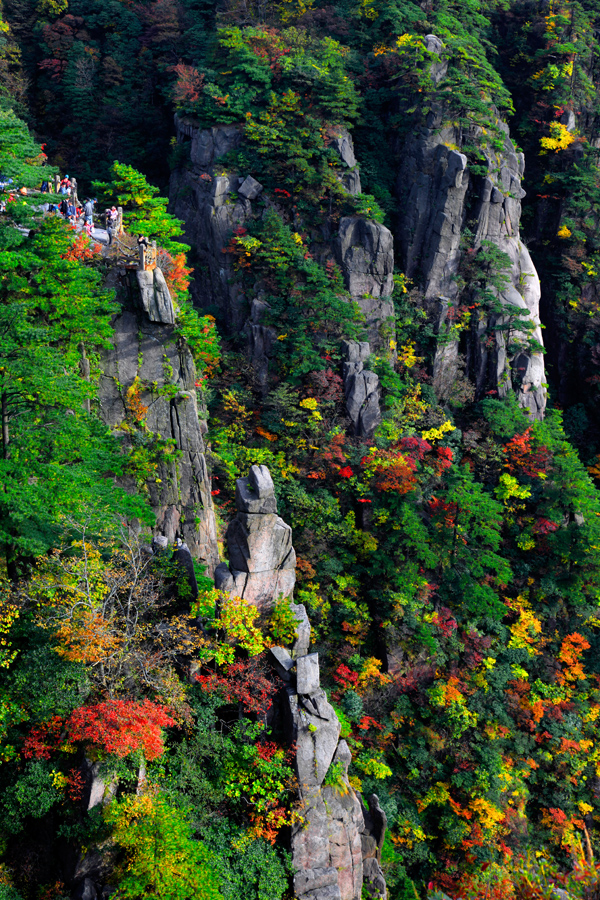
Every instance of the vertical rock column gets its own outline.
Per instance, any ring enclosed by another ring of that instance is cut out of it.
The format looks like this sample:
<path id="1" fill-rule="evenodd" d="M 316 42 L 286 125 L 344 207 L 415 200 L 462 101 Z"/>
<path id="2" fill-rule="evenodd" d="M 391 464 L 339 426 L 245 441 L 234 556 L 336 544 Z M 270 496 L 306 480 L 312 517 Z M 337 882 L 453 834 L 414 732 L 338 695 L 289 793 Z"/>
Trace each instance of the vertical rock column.
<path id="1" fill-rule="evenodd" d="M 272 479 L 267 466 L 252 466 L 248 476 L 236 481 L 236 516 L 229 526 L 226 536 L 229 556 L 229 566 L 222 562 L 215 571 L 215 585 L 232 596 L 240 596 L 262 610 L 268 610 L 279 597 L 289 598 L 294 590 L 296 557 L 292 544 L 292 530 L 277 514 L 277 506 Z"/>
<path id="2" fill-rule="evenodd" d="M 473 231 L 473 246 L 478 249 L 486 242 L 494 244 L 508 257 L 507 284 L 497 295 L 500 307 L 521 309 L 521 318 L 531 326 L 531 334 L 512 333 L 513 345 L 521 344 L 521 349 L 508 348 L 503 328 L 509 321 L 508 315 L 490 313 L 480 320 L 468 348 L 467 370 L 479 397 L 492 387 L 502 396 L 512 389 L 523 407 L 535 418 L 542 419 L 546 402 L 543 354 L 535 346 L 543 344 L 539 315 L 540 283 L 528 250 L 521 240 L 519 230 L 523 191 L 524 158 L 511 141 L 508 126 L 498 118 L 496 124 L 503 146 L 498 151 L 482 142 L 481 128 L 475 126 L 467 130 L 448 122 L 447 111 L 441 102 L 435 102 L 423 127 L 414 129 L 405 143 L 396 148 L 401 161 L 398 176 L 399 219 L 398 238 L 406 274 L 410 277 L 421 276 L 427 308 L 436 316 L 440 337 L 433 367 L 433 386 L 440 401 L 450 396 L 459 368 L 459 341 L 446 339 L 448 312 L 458 294 L 457 274 L 463 250 L 461 243 L 467 224 Z M 467 144 L 479 144 L 488 174 L 472 173 L 467 156 L 459 148 Z M 430 73 L 436 83 L 443 82 L 448 64 L 441 60 L 431 64 Z M 443 42 L 429 34 L 424 40 L 428 50 L 439 57 Z"/>
<path id="3" fill-rule="evenodd" d="M 348 768 L 352 757 L 346 741 L 340 739 L 340 721 L 321 686 L 318 653 L 308 654 L 310 627 L 304 606 L 295 606 L 298 622 L 298 638 L 290 653 L 285 648 L 276 647 L 271 650 L 278 671 L 285 682 L 285 699 L 288 739 L 296 745 L 296 766 L 301 804 L 299 824 L 293 827 L 291 843 L 294 872 L 294 892 L 298 900 L 360 900 L 364 895 L 385 900 L 387 891 L 380 863 L 381 849 L 387 822 L 376 795 L 371 795 L 366 808 L 351 786 L 348 777 Z"/>
<path id="4" fill-rule="evenodd" d="M 375 900 L 384 900 L 387 896 L 385 881 L 379 862 L 386 822 L 375 794 L 369 798 L 367 809 L 350 785 L 347 771 L 352 758 L 347 743 L 340 739 L 340 722 L 321 685 L 318 653 L 309 653 L 311 628 L 304 606 L 291 604 L 297 622 L 296 639 L 290 650 L 283 647 L 271 647 L 273 665 L 283 681 L 285 725 L 289 742 L 296 745 L 296 769 L 299 783 L 300 821 L 292 830 L 291 846 L 294 869 L 294 892 L 298 900 L 361 900 L 364 891 Z M 242 596 L 266 612 L 281 595 L 291 598 L 295 579 L 295 555 L 291 542 L 291 528 L 277 516 L 273 482 L 266 466 L 252 466 L 247 478 L 238 479 L 236 487 L 237 514 L 226 533 L 231 565 L 220 564 L 215 571 L 215 586 L 233 596 Z"/>
<path id="5" fill-rule="evenodd" d="M 149 272 L 137 272 L 144 278 L 134 284 L 137 295 L 137 311 L 127 305 L 113 323 L 112 347 L 105 353 L 102 363 L 103 373 L 99 382 L 100 413 L 105 422 L 126 444 L 144 447 L 156 456 L 156 473 L 145 482 L 151 504 L 156 516 L 155 536 L 164 535 L 171 544 L 178 538 L 186 543 L 193 557 L 202 560 L 211 575 L 218 562 L 216 525 L 203 437 L 206 427 L 198 413 L 195 366 L 189 346 L 174 333 L 174 313 L 169 291 L 159 268 Z M 129 392 L 134 389 L 142 409 L 146 409 L 143 421 L 132 422 Z M 160 448 L 160 441 L 172 441 L 171 447 Z"/>
<path id="6" fill-rule="evenodd" d="M 342 345 L 347 360 L 344 364 L 344 384 L 347 411 L 357 436 L 370 438 L 381 419 L 379 403 L 381 391 L 378 376 L 363 366 L 372 351 L 395 358 L 394 306 L 392 300 L 394 259 L 392 234 L 385 226 L 362 217 L 346 217 L 341 220 L 335 248 L 347 289 L 364 314 L 369 338 L 368 342 L 347 341 Z"/>

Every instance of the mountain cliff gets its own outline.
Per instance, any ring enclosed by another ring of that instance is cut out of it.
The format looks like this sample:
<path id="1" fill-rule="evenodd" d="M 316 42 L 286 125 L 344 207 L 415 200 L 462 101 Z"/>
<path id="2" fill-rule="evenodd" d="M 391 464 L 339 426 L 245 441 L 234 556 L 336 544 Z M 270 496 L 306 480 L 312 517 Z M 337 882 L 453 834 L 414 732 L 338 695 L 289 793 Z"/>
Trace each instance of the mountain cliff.
<path id="1" fill-rule="evenodd" d="M 599 245 L 597 11 L 592 3 L 488 2 L 160 0 L 134 5 L 114 0 L 5 0 L 0 37 L 0 179 L 2 183 L 0 311 L 0 532 L 4 549 L 0 604 L 1 760 L 0 899 L 123 897 L 282 900 L 595 898 L 599 884 L 598 601 L 600 588 Z M 120 206 L 119 226 L 86 234 L 51 211 L 60 197 L 39 190 L 68 169 L 102 209 Z"/>

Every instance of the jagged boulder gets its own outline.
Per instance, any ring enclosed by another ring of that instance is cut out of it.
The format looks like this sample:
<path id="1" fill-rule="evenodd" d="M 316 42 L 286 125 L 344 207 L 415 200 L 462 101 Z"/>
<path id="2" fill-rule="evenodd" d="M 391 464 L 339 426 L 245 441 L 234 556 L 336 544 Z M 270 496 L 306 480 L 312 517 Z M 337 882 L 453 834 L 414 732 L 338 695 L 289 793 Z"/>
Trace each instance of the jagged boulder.
<path id="1" fill-rule="evenodd" d="M 294 659 L 304 656 L 308 653 L 311 636 L 311 627 L 305 607 L 301 604 L 291 604 L 291 608 L 297 622 L 296 635 L 291 654 Z"/>
<path id="2" fill-rule="evenodd" d="M 247 478 L 238 479 L 236 483 L 236 498 L 237 514 L 227 530 L 226 537 L 229 555 L 229 567 L 222 562 L 215 571 L 215 584 L 221 590 L 233 596 L 239 596 L 263 610 L 269 609 L 279 597 L 288 597 L 292 595 L 295 583 L 296 556 L 292 544 L 292 530 L 276 513 L 277 506 L 272 479 L 266 466 L 252 466 Z"/>
<path id="3" fill-rule="evenodd" d="M 358 436 L 370 438 L 381 421 L 380 398 L 381 393 L 379 379 L 376 373 L 364 369 L 364 364 L 370 355 L 370 346 L 369 342 L 346 341 L 341 344 L 346 357 L 343 367 L 344 388 L 347 412 L 353 423 L 355 432 Z"/>
<path id="4" fill-rule="evenodd" d="M 288 689 L 288 697 L 291 720 L 290 742 L 296 742 L 297 749 L 296 762 L 299 782 L 302 788 L 322 785 L 337 748 L 341 726 L 333 708 L 329 703 L 325 691 L 320 688 L 309 696 L 298 696 L 295 686 Z"/>
<path id="5" fill-rule="evenodd" d="M 393 334 L 394 309 L 391 297 L 393 289 L 394 256 L 392 233 L 382 224 L 357 216 L 341 218 L 335 246 L 336 255 L 343 272 L 346 287 L 365 315 L 371 348 L 389 350 L 390 338 Z"/>
<path id="6" fill-rule="evenodd" d="M 339 178 L 340 181 L 349 194 L 356 195 L 361 193 L 361 186 L 360 175 L 354 150 L 353 140 L 347 128 L 338 126 L 332 128 L 329 138 L 329 143 L 338 153 L 342 162 L 346 168 L 340 173 Z"/>
<path id="7" fill-rule="evenodd" d="M 173 304 L 169 289 L 161 269 L 157 267 L 150 270 L 137 270 L 136 275 L 140 293 L 141 304 L 150 321 L 170 325 L 174 325 L 175 317 Z"/>
<path id="8" fill-rule="evenodd" d="M 387 896 L 387 888 L 384 875 L 379 861 L 372 857 L 363 861 L 363 879 L 364 891 L 366 895 L 374 900 L 386 900 Z"/>
<path id="9" fill-rule="evenodd" d="M 206 169 L 211 169 L 216 161 L 222 156 L 238 147 L 242 137 L 240 128 L 236 125 L 218 125 L 208 129 L 200 130 L 196 122 L 190 119 L 175 114 L 174 120 L 177 142 L 183 145 L 189 142 L 190 159 L 193 165 Z"/>

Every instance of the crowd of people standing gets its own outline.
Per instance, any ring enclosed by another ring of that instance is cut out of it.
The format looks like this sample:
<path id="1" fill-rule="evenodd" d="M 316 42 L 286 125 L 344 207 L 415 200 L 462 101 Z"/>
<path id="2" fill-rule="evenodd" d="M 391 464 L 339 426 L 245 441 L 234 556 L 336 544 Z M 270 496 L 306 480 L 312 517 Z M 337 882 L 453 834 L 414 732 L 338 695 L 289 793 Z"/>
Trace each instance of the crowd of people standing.
<path id="1" fill-rule="evenodd" d="M 88 196 L 82 204 L 77 196 L 77 182 L 67 174 L 63 177 L 57 174 L 52 179 L 43 181 L 39 190 L 40 194 L 56 195 L 55 198 L 48 197 L 47 202 L 43 204 L 44 211 L 50 214 L 62 216 L 74 229 L 80 229 L 90 237 L 93 237 L 94 227 L 95 209 L 98 199 Z M 28 191 L 26 187 L 17 188 L 13 185 L 13 178 L 5 178 L 0 174 L 0 214 L 6 210 L 7 204 L 16 201 L 18 194 L 27 195 Z M 105 210 L 103 215 L 105 228 L 108 235 L 108 244 L 111 245 L 115 237 L 122 229 L 120 211 L 114 206 Z"/>

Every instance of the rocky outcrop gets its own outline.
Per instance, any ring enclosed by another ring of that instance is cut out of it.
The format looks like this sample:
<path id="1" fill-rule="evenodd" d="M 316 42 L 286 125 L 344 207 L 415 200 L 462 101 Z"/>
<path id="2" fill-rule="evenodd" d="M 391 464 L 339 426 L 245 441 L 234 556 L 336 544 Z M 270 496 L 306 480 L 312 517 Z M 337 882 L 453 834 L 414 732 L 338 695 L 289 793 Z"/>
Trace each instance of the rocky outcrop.
<path id="1" fill-rule="evenodd" d="M 371 897 L 385 900 L 387 893 L 379 862 L 386 821 L 376 796 L 370 797 L 366 808 L 347 779 L 351 755 L 345 740 L 340 741 L 340 722 L 321 685 L 318 653 L 309 653 L 311 628 L 304 606 L 291 603 L 297 623 L 296 635 L 292 648 L 271 647 L 272 665 L 282 680 L 282 713 L 289 743 L 297 748 L 295 759 L 301 805 L 299 823 L 293 826 L 291 840 L 294 869 L 294 893 L 299 900 L 361 900 L 363 887 Z M 247 478 L 238 479 L 236 486 L 237 514 L 226 533 L 231 565 L 220 564 L 215 571 L 215 586 L 233 596 L 242 596 L 263 609 L 268 609 L 279 596 L 291 597 L 294 585 L 295 554 L 291 542 L 291 529 L 278 517 L 272 479 L 266 466 L 252 466 Z M 244 569 L 234 568 L 233 560 Z"/>
<path id="2" fill-rule="evenodd" d="M 344 167 L 338 176 L 341 183 L 349 194 L 356 195 L 361 193 L 361 187 L 360 174 L 354 151 L 353 141 L 348 129 L 341 127 L 334 127 L 331 131 L 329 138 L 329 143 L 337 152 Z"/>
<path id="3" fill-rule="evenodd" d="M 170 211 L 184 221 L 184 240 L 193 247 L 199 261 L 191 287 L 194 303 L 200 307 L 218 307 L 231 331 L 241 331 L 248 313 L 246 299 L 236 282 L 232 259 L 225 251 L 233 230 L 243 225 L 252 215 L 252 203 L 261 195 L 262 187 L 254 178 L 226 173 L 219 161 L 222 157 L 239 146 L 242 139 L 242 129 L 236 125 L 219 125 L 202 130 L 190 120 L 179 118 L 176 114 L 175 125 L 178 144 L 189 149 L 189 163 L 173 171 L 169 188 Z"/>
<path id="4" fill-rule="evenodd" d="M 512 349 L 507 347 L 505 330 L 499 330 L 508 323 L 509 315 L 489 314 L 472 325 L 468 347 L 464 348 L 469 376 L 476 386 L 479 396 L 492 389 L 502 396 L 514 388 L 521 404 L 536 418 L 542 418 L 546 400 L 543 354 L 534 345 L 543 343 L 539 318 L 540 284 L 535 268 L 519 233 L 524 165 L 523 153 L 518 152 L 510 139 L 508 126 L 499 120 L 497 126 L 503 138 L 503 147 L 498 152 L 482 145 L 487 171 L 485 175 L 473 174 L 461 146 L 480 143 L 481 131 L 477 127 L 465 132 L 456 124 L 448 124 L 442 106 L 435 103 L 425 124 L 413 132 L 407 142 L 397 149 L 401 161 L 397 184 L 399 199 L 399 222 L 398 235 L 403 267 L 407 275 L 422 281 L 427 305 L 435 315 L 441 339 L 434 361 L 433 382 L 438 397 L 443 400 L 449 396 L 456 377 L 460 349 L 458 340 L 448 339 L 448 312 L 458 293 L 457 273 L 464 248 L 461 243 L 467 223 L 473 232 L 472 246 L 479 249 L 486 241 L 494 244 L 510 258 L 509 284 L 496 295 L 503 307 L 518 307 L 532 327 L 531 335 L 513 333 Z M 445 62 L 433 63 L 437 82 L 445 76 Z M 439 54 L 442 44 L 430 34 L 428 50 Z"/>
<path id="5" fill-rule="evenodd" d="M 353 424 L 356 436 L 371 438 L 375 429 L 381 421 L 380 400 L 380 388 L 379 379 L 376 373 L 365 369 L 364 365 L 371 353 L 370 344 L 366 342 L 348 341 L 341 344 L 346 360 L 343 365 L 343 378 L 347 412 Z"/>
<path id="6" fill-rule="evenodd" d="M 386 824 L 385 816 L 375 796 L 370 797 L 366 808 L 351 786 L 348 775 L 351 753 L 345 740 L 340 740 L 340 722 L 320 685 L 318 653 L 291 656 L 285 648 L 277 647 L 271 649 L 276 668 L 285 682 L 285 710 L 288 740 L 296 746 L 296 769 L 299 783 L 300 823 L 292 828 L 291 844 L 294 869 L 294 892 L 298 900 L 361 900 L 364 891 L 368 896 L 384 900 L 387 896 L 385 881 L 379 862 Z"/>
<path id="7" fill-rule="evenodd" d="M 155 474 L 146 481 L 145 488 L 156 517 L 154 534 L 165 536 L 171 545 L 179 538 L 186 543 L 192 556 L 202 561 L 211 574 L 218 562 L 217 534 L 203 436 L 207 426 L 199 414 L 195 384 L 196 376 L 194 362 L 189 348 L 175 333 L 173 325 L 150 320 L 145 313 L 135 311 L 126 305 L 113 322 L 112 348 L 105 353 L 99 385 L 100 412 L 104 421 L 128 446 L 142 449 L 156 465 Z"/>
<path id="8" fill-rule="evenodd" d="M 341 344 L 344 355 L 343 376 L 347 412 L 357 436 L 371 438 L 381 419 L 380 403 L 381 389 L 377 374 L 364 368 L 364 363 L 373 351 L 394 358 L 396 354 L 395 347 L 394 307 L 392 302 L 394 258 L 392 233 L 384 226 L 374 221 L 357 216 L 343 218 L 340 222 L 339 231 L 334 243 L 335 253 L 342 270 L 347 289 L 364 314 L 369 342 L 348 341 Z"/>
<path id="9" fill-rule="evenodd" d="M 229 565 L 222 563 L 215 570 L 215 583 L 218 588 L 232 596 L 239 596 L 263 610 L 268 610 L 279 597 L 287 598 L 292 595 L 295 583 L 296 556 L 292 544 L 292 530 L 277 514 L 277 506 L 272 478 L 266 466 L 252 466 L 247 477 L 236 480 L 236 502 L 237 514 L 229 526 L 226 535 L 229 558 Z"/>
<path id="10" fill-rule="evenodd" d="M 219 160 L 241 143 L 241 130 L 238 126 L 224 125 L 201 131 L 191 121 L 175 117 L 178 144 L 189 146 L 189 163 L 173 171 L 170 186 L 170 210 L 185 222 L 185 240 L 194 248 L 200 261 L 192 287 L 194 302 L 201 307 L 218 307 L 232 332 L 245 330 L 249 339 L 249 352 L 260 386 L 264 388 L 272 339 L 271 331 L 261 324 L 266 305 L 259 298 L 246 298 L 237 281 L 232 259 L 226 250 L 232 232 L 262 212 L 262 205 L 270 199 L 265 198 L 262 185 L 252 176 L 226 173 Z M 388 228 L 363 217 L 355 216 L 342 219 L 338 236 L 334 239 L 336 257 L 342 268 L 347 288 L 365 314 L 372 347 L 389 349 L 392 336 L 393 305 L 390 299 L 393 287 L 393 240 Z M 339 179 L 350 195 L 361 192 L 360 178 L 351 135 L 346 128 L 331 126 L 327 136 L 329 146 L 335 149 L 340 159 Z M 330 234 L 326 237 L 327 257 L 330 247 Z"/>
<path id="11" fill-rule="evenodd" d="M 259 296 L 252 301 L 249 318 L 243 328 L 248 338 L 248 355 L 254 371 L 256 385 L 265 396 L 268 390 L 268 371 L 269 361 L 273 354 L 274 344 L 277 338 L 276 330 L 263 324 L 263 318 L 270 308 L 268 303 Z"/>
<path id="12" fill-rule="evenodd" d="M 173 304 L 169 289 L 161 269 L 157 267 L 151 270 L 137 270 L 136 275 L 140 293 L 141 305 L 151 322 L 173 325 L 175 321 L 175 317 Z"/>
<path id="13" fill-rule="evenodd" d="M 389 352 L 394 335 L 394 308 L 391 296 L 393 289 L 394 256 L 392 233 L 382 224 L 357 216 L 342 218 L 335 244 L 335 252 L 343 273 L 346 287 L 365 315 L 370 344 L 373 349 Z"/>

